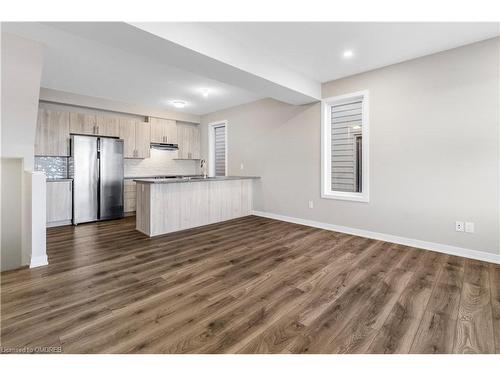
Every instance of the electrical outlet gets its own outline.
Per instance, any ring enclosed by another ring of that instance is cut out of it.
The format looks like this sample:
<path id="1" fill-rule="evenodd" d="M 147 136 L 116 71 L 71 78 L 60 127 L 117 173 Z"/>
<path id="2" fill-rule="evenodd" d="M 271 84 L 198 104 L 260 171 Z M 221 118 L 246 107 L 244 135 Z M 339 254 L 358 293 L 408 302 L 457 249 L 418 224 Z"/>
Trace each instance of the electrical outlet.
<path id="1" fill-rule="evenodd" d="M 314 204 L 313 201 L 309 201 L 308 204 L 309 208 L 312 209 L 314 208 Z"/>
<path id="2" fill-rule="evenodd" d="M 457 232 L 464 232 L 464 222 L 462 221 L 456 221 L 455 224 L 455 228 Z"/>
<path id="3" fill-rule="evenodd" d="M 468 233 L 474 233 L 475 229 L 474 227 L 474 223 L 472 222 L 465 222 L 465 232 Z"/>
<path id="4" fill-rule="evenodd" d="M 244 165 L 242 162 L 240 165 L 240 170 L 243 170 L 244 169 Z"/>

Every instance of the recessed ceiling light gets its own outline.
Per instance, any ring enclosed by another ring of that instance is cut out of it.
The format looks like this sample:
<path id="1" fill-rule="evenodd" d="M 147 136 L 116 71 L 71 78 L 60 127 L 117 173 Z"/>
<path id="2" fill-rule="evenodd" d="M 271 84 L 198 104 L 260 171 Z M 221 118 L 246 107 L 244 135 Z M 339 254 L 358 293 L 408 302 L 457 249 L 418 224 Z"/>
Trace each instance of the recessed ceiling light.
<path id="1" fill-rule="evenodd" d="M 185 101 L 181 100 L 175 100 L 171 101 L 171 103 L 174 107 L 179 108 L 183 108 L 185 107 L 187 103 Z"/>
<path id="2" fill-rule="evenodd" d="M 208 97 L 210 90 L 207 88 L 205 88 L 201 90 L 201 92 L 204 97 Z"/>
<path id="3" fill-rule="evenodd" d="M 346 58 L 351 58 L 353 55 L 353 51 L 351 50 L 347 50 L 343 52 L 343 57 Z"/>

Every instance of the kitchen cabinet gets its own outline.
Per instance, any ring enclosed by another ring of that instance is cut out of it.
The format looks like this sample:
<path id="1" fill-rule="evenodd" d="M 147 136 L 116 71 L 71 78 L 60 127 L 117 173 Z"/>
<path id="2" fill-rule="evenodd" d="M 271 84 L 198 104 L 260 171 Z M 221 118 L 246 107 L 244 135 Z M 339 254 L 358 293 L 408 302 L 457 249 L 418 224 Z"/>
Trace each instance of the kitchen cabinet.
<path id="1" fill-rule="evenodd" d="M 71 224 L 72 216 L 72 180 L 57 180 L 55 181 L 47 181 L 46 188 L 46 225 L 49 227 Z"/>
<path id="2" fill-rule="evenodd" d="M 131 119 L 121 118 L 119 122 L 119 137 L 124 140 L 124 158 L 148 158 L 150 155 L 150 145 L 151 139 L 150 124 L 146 122 L 141 122 Z"/>
<path id="3" fill-rule="evenodd" d="M 110 116 L 97 116 L 96 126 L 96 134 L 105 136 L 114 137 L 119 137 L 119 118 Z"/>
<path id="4" fill-rule="evenodd" d="M 57 111 L 40 108 L 39 107 L 35 140 L 35 155 L 40 156 L 69 156 L 69 112 Z"/>
<path id="5" fill-rule="evenodd" d="M 135 130 L 136 134 L 135 136 L 136 158 L 150 158 L 150 147 L 151 139 L 150 124 L 147 122 L 135 122 Z"/>
<path id="6" fill-rule="evenodd" d="M 183 124 L 177 124 L 177 135 L 178 145 L 179 149 L 177 159 L 200 159 L 200 131 L 199 126 L 195 125 Z"/>
<path id="7" fill-rule="evenodd" d="M 97 116 L 89 114 L 72 112 L 70 114 L 70 133 L 75 134 L 84 134 L 93 135 L 98 134 L 97 125 Z"/>
<path id="8" fill-rule="evenodd" d="M 124 182 L 124 212 L 127 213 L 132 213 L 136 211 L 136 185 L 135 181 L 129 179 L 125 179 Z"/>
<path id="9" fill-rule="evenodd" d="M 177 144 L 177 125 L 175 120 L 171 120 L 149 117 L 149 121 L 151 128 L 151 142 L 156 143 L 164 143 Z"/>

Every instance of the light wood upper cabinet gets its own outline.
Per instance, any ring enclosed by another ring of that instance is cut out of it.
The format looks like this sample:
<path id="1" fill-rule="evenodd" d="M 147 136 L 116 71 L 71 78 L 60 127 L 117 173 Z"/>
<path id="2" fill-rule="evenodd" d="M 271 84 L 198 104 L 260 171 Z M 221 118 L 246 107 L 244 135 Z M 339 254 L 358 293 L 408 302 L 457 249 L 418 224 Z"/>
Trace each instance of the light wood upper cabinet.
<path id="1" fill-rule="evenodd" d="M 103 115 L 95 115 L 83 113 L 56 111 L 43 108 L 39 108 L 35 144 L 35 156 L 69 156 L 69 142 L 70 134 L 97 135 L 113 137 L 118 137 L 124 140 L 124 158 L 150 158 L 151 123 L 137 120 L 133 118 L 125 118 Z M 176 121 L 157 119 L 159 125 L 154 129 L 161 131 L 161 143 L 177 142 L 177 130 Z M 175 129 L 175 138 L 171 135 Z"/>
<path id="2" fill-rule="evenodd" d="M 97 120 L 95 115 L 81 113 L 71 112 L 70 115 L 70 133 L 77 134 L 97 134 Z"/>
<path id="3" fill-rule="evenodd" d="M 177 136 L 177 125 L 175 120 L 171 120 L 149 117 L 149 122 L 151 126 L 151 142 L 156 143 L 164 143 L 177 144 L 178 141 Z"/>
<path id="4" fill-rule="evenodd" d="M 69 156 L 69 112 L 57 111 L 39 108 L 36 132 L 35 145 L 35 155 L 40 156 Z"/>
<path id="5" fill-rule="evenodd" d="M 178 142 L 179 150 L 177 159 L 200 159 L 200 131 L 199 126 L 194 125 L 182 124 L 177 125 Z"/>
<path id="6" fill-rule="evenodd" d="M 150 123 L 144 122 L 140 122 L 130 119 L 122 118 L 119 122 L 119 137 L 124 140 L 124 158 L 146 158 L 150 157 Z"/>
<path id="7" fill-rule="evenodd" d="M 119 137 L 120 132 L 119 125 L 119 117 L 103 116 L 97 116 L 96 126 L 97 125 L 96 131 L 97 130 L 96 134 L 106 136 L 115 137 Z"/>
<path id="8" fill-rule="evenodd" d="M 124 140 L 124 158 L 135 158 L 135 121 L 130 119 L 120 118 L 119 123 L 119 137 Z"/>
<path id="9" fill-rule="evenodd" d="M 68 180 L 62 181 L 51 181 L 46 183 L 46 218 L 47 226 L 53 226 L 69 224 L 72 218 L 72 181 Z"/>
<path id="10" fill-rule="evenodd" d="M 135 122 L 135 138 L 136 158 L 150 158 L 150 149 L 151 137 L 150 124 L 147 122 Z"/>

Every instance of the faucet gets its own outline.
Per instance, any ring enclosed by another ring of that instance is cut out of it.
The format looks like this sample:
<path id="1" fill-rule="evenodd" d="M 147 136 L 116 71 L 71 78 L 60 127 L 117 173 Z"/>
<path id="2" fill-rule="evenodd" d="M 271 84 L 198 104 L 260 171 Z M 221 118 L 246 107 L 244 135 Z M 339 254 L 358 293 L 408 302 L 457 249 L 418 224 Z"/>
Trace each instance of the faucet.
<path id="1" fill-rule="evenodd" d="M 200 162 L 200 167 L 202 172 L 203 178 L 207 178 L 206 165 L 206 161 L 205 159 L 201 159 Z"/>

